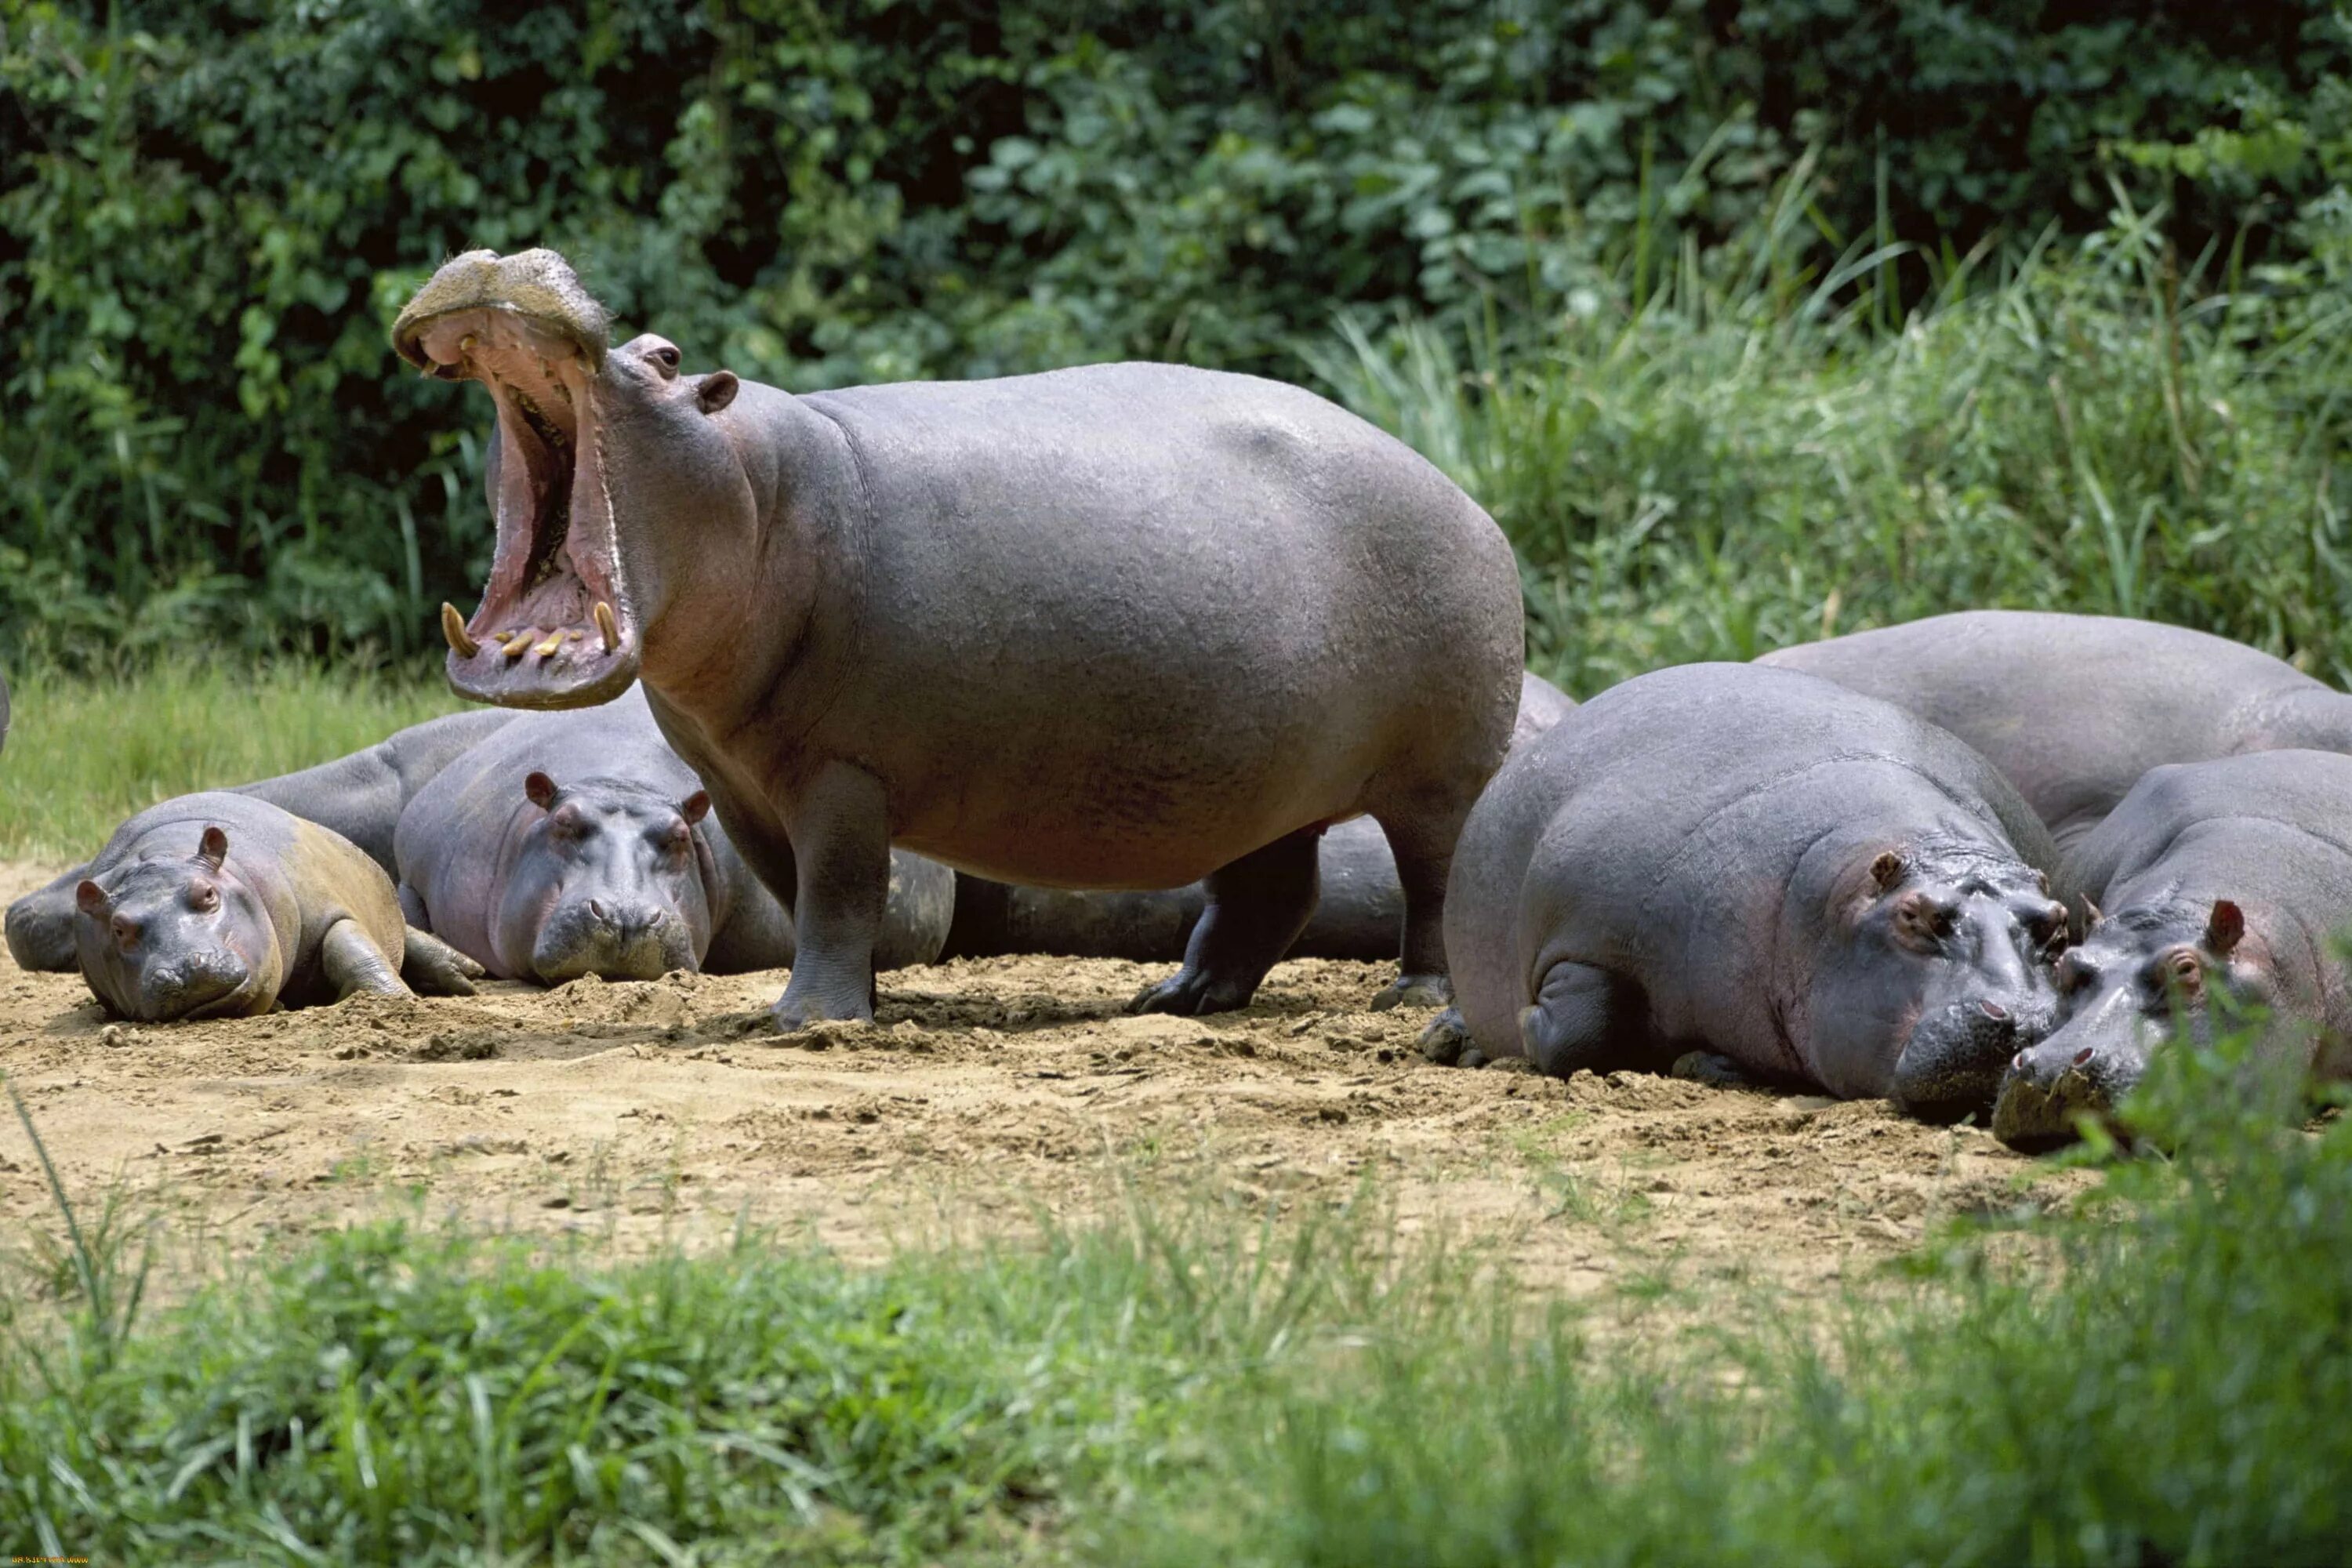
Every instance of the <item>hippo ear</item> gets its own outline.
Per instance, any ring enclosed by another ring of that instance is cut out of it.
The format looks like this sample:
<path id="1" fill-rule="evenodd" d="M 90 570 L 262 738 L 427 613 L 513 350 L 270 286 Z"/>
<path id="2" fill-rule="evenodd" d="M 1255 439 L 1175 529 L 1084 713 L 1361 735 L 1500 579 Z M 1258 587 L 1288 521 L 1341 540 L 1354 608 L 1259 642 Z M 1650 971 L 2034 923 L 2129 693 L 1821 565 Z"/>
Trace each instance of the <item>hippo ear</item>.
<path id="1" fill-rule="evenodd" d="M 699 824 L 710 810 L 710 801 L 707 791 L 698 790 L 685 799 L 680 805 L 680 813 L 689 826 Z"/>
<path id="2" fill-rule="evenodd" d="M 2105 918 L 2095 901 L 2086 896 L 2082 899 L 2085 914 L 2084 930 L 2086 936 L 2090 930 L 2094 929 Z"/>
<path id="3" fill-rule="evenodd" d="M 228 840 L 225 830 L 217 825 L 207 825 L 201 837 L 197 858 L 212 870 L 217 872 L 223 866 L 228 847 Z"/>
<path id="4" fill-rule="evenodd" d="M 544 809 L 551 809 L 558 794 L 557 787 L 551 778 L 543 772 L 534 771 L 528 774 L 525 783 L 525 794 L 531 803 Z"/>
<path id="5" fill-rule="evenodd" d="M 2204 948 L 2216 958 L 2226 959 L 2238 944 L 2244 932 L 2244 920 L 2240 907 L 2231 900 L 2220 900 L 2212 905 L 2203 940 Z"/>
<path id="6" fill-rule="evenodd" d="M 1906 868 L 1903 858 L 1897 851 L 1888 850 L 1880 854 L 1872 863 L 1871 874 L 1877 889 L 1883 893 L 1890 889 L 1901 880 Z"/>
<path id="7" fill-rule="evenodd" d="M 740 389 L 740 381 L 733 372 L 722 369 L 698 378 L 694 394 L 698 405 L 705 415 L 714 415 L 730 405 Z"/>
<path id="8" fill-rule="evenodd" d="M 80 912 L 94 919 L 105 919 L 110 911 L 110 901 L 102 889 L 93 880 L 85 879 L 79 883 L 76 892 L 76 905 Z"/>

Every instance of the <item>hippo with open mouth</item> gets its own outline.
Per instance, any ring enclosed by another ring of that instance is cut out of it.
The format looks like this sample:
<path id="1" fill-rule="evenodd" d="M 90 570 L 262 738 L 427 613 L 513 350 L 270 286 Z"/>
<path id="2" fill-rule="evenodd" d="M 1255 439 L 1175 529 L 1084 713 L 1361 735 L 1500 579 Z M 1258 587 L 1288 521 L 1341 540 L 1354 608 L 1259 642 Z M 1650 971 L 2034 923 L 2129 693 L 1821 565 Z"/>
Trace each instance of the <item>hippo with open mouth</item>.
<path id="1" fill-rule="evenodd" d="M 2049 1028 L 2055 1005 L 2046 959 L 2066 936 L 2066 910 L 2046 890 L 2053 852 L 2035 816 L 1989 764 L 1952 737 L 1894 708 L 1808 676 L 1745 665 L 1698 664 L 1639 676 L 1595 697 L 1505 763 L 1465 826 L 1454 869 L 1446 931 L 1459 1002 L 1423 1038 L 1433 1058 L 1525 1057 L 1546 1073 L 1669 1063 L 1679 1052 L 1709 1052 L 1750 1077 L 1817 1086 L 1841 1098 L 1886 1097 L 1914 1114 L 1945 1119 L 1988 1109 L 2009 1058 Z"/>
<path id="2" fill-rule="evenodd" d="M 2139 1083 L 2153 1054 L 2179 1041 L 2210 1042 L 2218 994 L 2270 1014 L 2262 1049 L 2321 1079 L 2352 1079 L 2352 985 L 2330 945 L 2352 922 L 2352 755 L 2284 749 L 2152 769 L 2065 858 L 2063 877 L 2108 908 L 2058 964 L 2060 1026 L 2042 1041 L 2018 1054 L 2003 1079 L 1992 1122 L 1995 1134 L 2018 1148 L 2039 1149 L 2073 1139 L 2079 1116 L 2105 1117 Z"/>
<path id="3" fill-rule="evenodd" d="M 481 701 L 564 708 L 607 700 L 642 676 L 661 730 L 703 781 L 731 838 L 797 919 L 799 957 L 773 1017 L 780 1028 L 873 1016 L 873 963 L 894 843 L 992 880 L 1070 888 L 1155 889 L 1206 879 L 1206 901 L 1179 973 L 1139 995 L 1137 1008 L 1192 1014 L 1244 1006 L 1315 907 L 1318 839 L 1333 824 L 1369 814 L 1393 848 L 1406 906 L 1400 975 L 1378 1001 L 1442 999 L 1445 877 L 1461 822 L 1507 749 L 1524 641 L 1518 574 L 1507 541 L 1473 500 L 1402 443 L 1307 392 L 1250 377 L 1156 364 L 1103 365 L 986 382 L 886 385 L 796 396 L 719 372 L 688 374 L 677 346 L 650 333 L 612 348 L 605 314 L 553 251 L 477 252 L 446 262 L 398 316 L 394 346 L 429 376 L 481 381 L 499 412 L 488 487 L 499 540 L 484 598 L 471 617 L 444 609 L 452 687 Z"/>

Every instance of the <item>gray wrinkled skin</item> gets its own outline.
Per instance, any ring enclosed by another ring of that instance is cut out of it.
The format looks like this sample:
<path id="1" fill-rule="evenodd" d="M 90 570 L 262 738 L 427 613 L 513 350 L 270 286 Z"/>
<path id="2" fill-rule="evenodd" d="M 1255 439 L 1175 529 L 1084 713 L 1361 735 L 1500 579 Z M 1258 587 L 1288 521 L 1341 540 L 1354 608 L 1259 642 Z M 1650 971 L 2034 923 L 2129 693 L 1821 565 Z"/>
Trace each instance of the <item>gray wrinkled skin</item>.
<path id="1" fill-rule="evenodd" d="M 406 937 L 388 879 L 354 847 L 263 803 L 223 792 L 178 797 L 137 815 L 118 830 L 79 883 L 74 931 L 79 964 L 94 994 L 113 1015 L 144 1022 L 245 1016 L 334 999 L 357 988 L 405 994 L 397 975 Z M 358 973 L 336 962 L 335 948 L 349 941 L 368 959 Z"/>
<path id="2" fill-rule="evenodd" d="M 1518 575 L 1507 541 L 1478 507 L 1406 447 L 1311 394 L 1254 378 L 1154 364 L 1104 365 L 990 382 L 876 386 L 797 397 L 720 373 L 684 374 L 677 347 L 650 334 L 604 351 L 603 322 L 560 258 L 541 250 L 501 260 L 476 252 L 437 273 L 394 325 L 397 351 L 428 373 L 484 382 L 499 411 L 489 492 L 500 539 L 482 603 L 469 619 L 448 614 L 452 686 L 503 706 L 573 707 L 614 695 L 641 672 L 661 729 L 705 782 L 731 838 L 798 917 L 800 952 L 776 1023 L 869 1017 L 893 843 L 999 882 L 1140 890 L 1207 879 L 1207 904 L 1178 974 L 1138 997 L 1139 1007 L 1194 1014 L 1242 1006 L 1313 910 L 1320 830 L 1360 813 L 1379 821 L 1394 852 L 1408 907 L 1401 977 L 1383 1000 L 1442 995 L 1444 874 L 1462 819 L 1507 748 L 1522 646 Z"/>
<path id="3" fill-rule="evenodd" d="M 1470 818 L 1455 858 L 1446 925 L 1460 1016 L 1433 1027 L 1433 1040 L 1452 1026 L 1486 1057 L 1527 1056 L 1543 1071 L 1669 1063 L 1686 1050 L 1716 1052 L 1755 1077 L 1815 1085 L 1841 1098 L 1887 1097 L 1916 1114 L 1944 1117 L 1988 1108 L 2008 1058 L 2049 1027 L 2054 1004 L 2044 956 L 2064 932 L 2064 911 L 2042 889 L 2053 853 L 2039 821 L 1990 766 L 1950 736 L 1894 708 L 1795 672 L 1717 663 L 1637 677 L 1594 698 L 1507 763 Z"/>
<path id="4" fill-rule="evenodd" d="M 968 876 L 959 879 L 955 925 L 942 957 L 982 957 L 1031 952 L 1147 961 L 1179 961 L 1207 899 L 1202 884 L 1160 891 L 1108 892 L 1007 886 Z M 1393 857 L 1378 822 L 1360 817 L 1330 827 L 1318 845 L 1319 898 L 1311 918 L 1285 957 L 1377 961 L 1396 952 L 1405 903 Z M 1574 700 L 1541 677 L 1526 673 L 1511 743 L 1514 749 L 1548 730 L 1575 706 Z"/>
<path id="5" fill-rule="evenodd" d="M 2273 658 L 2228 639 L 2178 627 L 2123 618 L 2013 611 L 1974 611 L 1938 616 L 1772 652 L 1759 662 L 1814 674 L 1906 709 L 1960 737 L 1999 768 L 2042 818 L 2063 854 L 2103 819 L 2150 768 L 2286 747 L 2352 752 L 2352 699 Z"/>
<path id="6" fill-rule="evenodd" d="M 2287 749 L 2152 770 L 2065 858 L 2065 879 L 2087 889 L 2106 912 L 2059 965 L 2061 1027 L 2015 1059 L 2004 1079 L 1992 1125 L 1998 1136 L 2017 1146 L 2035 1149 L 2073 1138 L 2079 1115 L 2104 1116 L 2139 1082 L 2153 1052 L 2175 1044 L 2183 1026 L 2193 1042 L 2209 1039 L 2217 994 L 2271 1013 L 2266 1051 L 2320 1078 L 2352 1078 L 2352 998 L 2340 965 L 2327 957 L 2331 938 L 2352 922 L 2352 756 Z"/>

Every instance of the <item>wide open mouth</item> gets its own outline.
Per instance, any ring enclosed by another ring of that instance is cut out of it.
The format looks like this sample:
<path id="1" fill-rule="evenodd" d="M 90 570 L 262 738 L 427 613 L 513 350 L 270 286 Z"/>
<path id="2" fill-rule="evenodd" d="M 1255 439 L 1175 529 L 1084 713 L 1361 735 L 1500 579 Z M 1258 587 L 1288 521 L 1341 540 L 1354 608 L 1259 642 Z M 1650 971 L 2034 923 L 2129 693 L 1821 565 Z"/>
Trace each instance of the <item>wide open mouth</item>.
<path id="1" fill-rule="evenodd" d="M 481 603 L 470 621 L 444 605 L 448 679 L 462 695 L 510 707 L 574 708 L 607 700 L 624 690 L 637 674 L 641 645 L 619 563 L 594 404 L 595 371 L 582 346 L 561 328 L 504 307 L 484 307 L 435 316 L 415 328 L 411 343 L 436 376 L 478 379 L 492 393 L 499 412 L 499 479 L 494 503 L 498 546 Z"/>

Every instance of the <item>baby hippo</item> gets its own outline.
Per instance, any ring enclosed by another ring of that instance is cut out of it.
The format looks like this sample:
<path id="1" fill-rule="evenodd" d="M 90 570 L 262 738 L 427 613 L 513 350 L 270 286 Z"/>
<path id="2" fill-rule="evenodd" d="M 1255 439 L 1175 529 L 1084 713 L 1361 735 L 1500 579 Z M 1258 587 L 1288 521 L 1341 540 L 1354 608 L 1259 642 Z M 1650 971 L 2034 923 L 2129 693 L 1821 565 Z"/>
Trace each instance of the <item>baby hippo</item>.
<path id="1" fill-rule="evenodd" d="M 403 972 L 422 988 L 467 995 L 479 968 L 430 937 L 405 927 L 389 878 L 349 841 L 250 797 L 216 792 L 180 797 L 140 813 L 118 830 L 77 886 L 75 933 L 81 970 L 97 998 L 117 1016 L 143 1022 L 245 1016 L 341 998 L 359 990 L 407 995 Z"/>
<path id="2" fill-rule="evenodd" d="M 2334 752 L 2286 750 L 2153 768 L 2065 858 L 2063 879 L 2109 907 L 2057 967 L 2061 1026 L 2044 1040 L 2017 1055 L 2002 1084 L 1992 1126 L 2003 1142 L 2031 1150 L 2070 1140 L 2079 1115 L 2105 1115 L 2141 1080 L 2152 1055 L 2184 1031 L 2200 1045 L 2210 1041 L 2216 994 L 2268 1010 L 2273 1025 L 2264 1046 L 2321 1078 L 2352 1078 L 2352 992 L 2328 945 L 2352 920 L 2352 757 Z"/>
<path id="3" fill-rule="evenodd" d="M 2055 1007 L 2046 961 L 2066 932 L 2066 912 L 2046 891 L 2053 850 L 2039 820 L 1990 764 L 1950 735 L 1891 706 L 1806 675 L 1753 666 L 1710 664 L 1666 669 L 1622 683 L 1577 710 L 1506 763 L 1470 816 L 1454 860 L 1444 932 L 1458 1002 L 1423 1037 L 1433 1058 L 1525 1056 L 1546 1073 L 1667 1063 L 1683 1051 L 1715 1053 L 1748 1076 L 1816 1086 L 1842 1098 L 1888 1097 L 1910 1113 L 1943 1119 L 1989 1108 L 2008 1059 L 2050 1027 Z"/>

